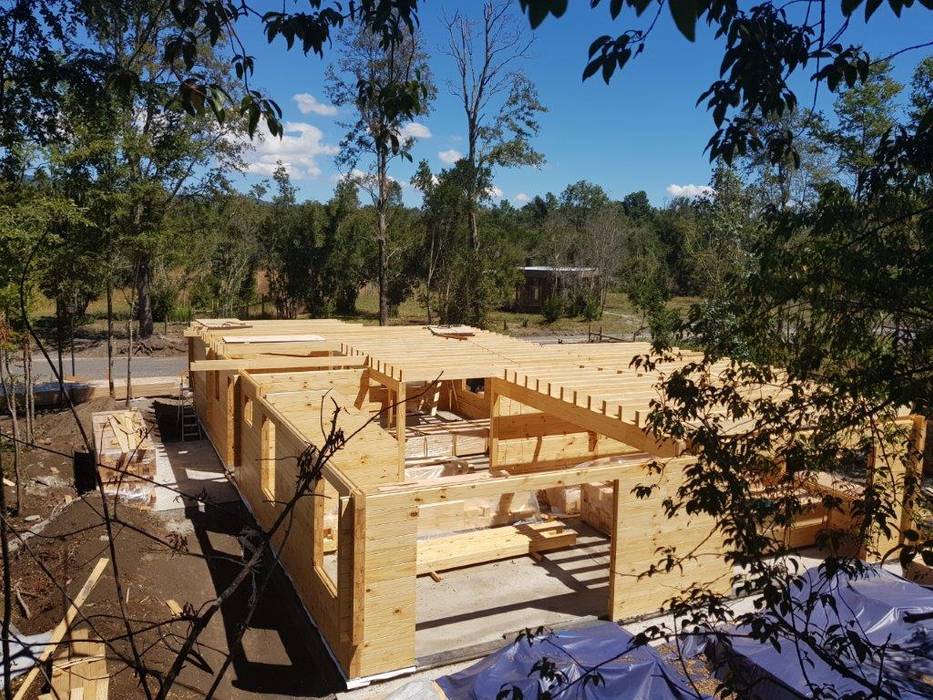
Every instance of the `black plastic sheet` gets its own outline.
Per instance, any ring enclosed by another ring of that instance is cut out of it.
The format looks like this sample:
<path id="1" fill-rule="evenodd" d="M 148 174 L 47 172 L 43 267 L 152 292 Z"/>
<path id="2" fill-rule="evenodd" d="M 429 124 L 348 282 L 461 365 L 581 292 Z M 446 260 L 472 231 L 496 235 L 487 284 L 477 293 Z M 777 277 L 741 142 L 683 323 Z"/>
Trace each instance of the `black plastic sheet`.
<path id="1" fill-rule="evenodd" d="M 904 579 L 878 566 L 870 566 L 864 575 L 851 577 L 841 573 L 827 578 L 816 566 L 804 572 L 802 588 L 793 588 L 794 607 L 783 618 L 815 637 L 812 645 L 789 639 L 779 641 L 779 649 L 744 636 L 751 630 L 740 627 L 729 631 L 725 639 L 711 635 L 700 643 L 720 678 L 729 675 L 748 696 L 769 700 L 793 700 L 812 697 L 816 688 L 830 688 L 836 696 L 877 697 L 882 695 L 910 700 L 933 697 L 933 591 Z M 871 657 L 860 658 L 853 648 L 832 646 L 833 637 L 852 631 L 876 645 L 887 644 L 883 660 Z M 884 676 L 892 685 L 872 689 L 851 676 L 856 675 L 876 684 L 882 663 Z M 816 601 L 810 611 L 805 611 L 807 601 Z"/>
<path id="2" fill-rule="evenodd" d="M 650 646 L 633 646 L 633 635 L 613 623 L 607 622 L 575 630 L 563 631 L 532 639 L 524 637 L 461 672 L 439 678 L 437 682 L 451 700 L 495 700 L 502 689 L 517 687 L 525 700 L 537 699 L 541 691 L 550 691 L 555 700 L 678 700 L 697 697 L 686 680 Z M 543 680 L 533 668 L 542 658 L 553 662 L 561 676 L 558 682 Z M 600 680 L 593 683 L 592 676 L 584 682 L 587 672 L 598 666 Z"/>

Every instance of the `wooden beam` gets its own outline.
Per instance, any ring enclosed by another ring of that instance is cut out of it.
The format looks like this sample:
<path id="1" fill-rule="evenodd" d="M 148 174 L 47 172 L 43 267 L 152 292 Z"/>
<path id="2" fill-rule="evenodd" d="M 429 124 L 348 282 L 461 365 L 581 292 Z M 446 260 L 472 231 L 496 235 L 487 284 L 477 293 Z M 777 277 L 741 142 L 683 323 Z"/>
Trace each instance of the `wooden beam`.
<path id="1" fill-rule="evenodd" d="M 642 453 L 619 458 L 602 458 L 578 467 L 533 474 L 498 476 L 484 472 L 379 487 L 366 496 L 375 503 L 386 502 L 412 503 L 419 505 L 477 497 L 486 497 L 557 487 L 573 486 L 584 483 L 614 480 L 622 476 L 644 471 L 647 464 L 656 461 L 667 462 L 668 468 L 679 468 L 692 461 L 689 457 L 672 460 L 663 460 Z"/>
<path id="2" fill-rule="evenodd" d="M 365 358 L 361 357 L 328 356 L 314 357 L 279 357 L 266 356 L 254 358 L 211 360 L 201 360 L 190 362 L 189 372 L 208 371 L 259 370 L 276 369 L 307 370 L 345 368 L 356 368 L 365 366 Z"/>
<path id="3" fill-rule="evenodd" d="M 491 386 L 501 395 L 580 426 L 581 431 L 592 431 L 620 441 L 642 451 L 661 457 L 676 457 L 681 451 L 681 446 L 673 440 L 660 440 L 634 424 L 626 422 L 616 417 L 602 414 L 581 406 L 536 391 L 499 378 L 492 378 L 487 384 L 487 391 Z"/>
<path id="4" fill-rule="evenodd" d="M 612 530 L 610 534 L 609 592 L 608 611 L 609 620 L 614 621 L 620 619 L 623 602 L 623 589 L 621 576 L 618 572 L 618 558 L 622 542 L 622 528 L 621 524 L 623 492 L 620 482 L 617 478 L 612 482 L 613 490 L 612 497 L 613 501 Z"/>

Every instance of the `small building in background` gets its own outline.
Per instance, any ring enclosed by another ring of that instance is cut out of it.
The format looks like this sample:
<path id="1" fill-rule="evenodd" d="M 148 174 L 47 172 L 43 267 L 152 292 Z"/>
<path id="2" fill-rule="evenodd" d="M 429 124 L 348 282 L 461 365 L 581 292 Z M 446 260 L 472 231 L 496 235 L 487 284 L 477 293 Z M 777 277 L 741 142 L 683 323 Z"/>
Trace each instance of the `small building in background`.
<path id="1" fill-rule="evenodd" d="M 516 291 L 514 306 L 515 310 L 528 311 L 540 311 L 546 299 L 557 296 L 568 302 L 572 303 L 578 298 L 586 295 L 596 288 L 599 278 L 599 269 L 594 267 L 563 267 L 541 266 L 526 266 L 519 268 L 523 274 L 523 281 Z"/>

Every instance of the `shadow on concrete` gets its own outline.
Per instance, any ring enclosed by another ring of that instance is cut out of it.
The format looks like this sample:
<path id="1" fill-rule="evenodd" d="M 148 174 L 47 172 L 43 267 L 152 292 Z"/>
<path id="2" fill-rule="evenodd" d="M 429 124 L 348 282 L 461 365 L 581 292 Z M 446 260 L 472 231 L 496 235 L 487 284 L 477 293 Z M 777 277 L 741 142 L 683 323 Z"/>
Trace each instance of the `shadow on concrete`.
<path id="1" fill-rule="evenodd" d="M 317 630 L 311 623 L 289 580 L 280 567 L 276 567 L 266 589 L 259 594 L 257 589 L 273 561 L 268 552 L 262 563 L 222 605 L 221 612 L 226 648 L 232 656 L 232 664 L 226 675 L 218 697 L 238 698 L 253 694 L 299 697 L 327 697 L 344 688 L 344 683 Z M 196 507 L 185 509 L 201 551 L 205 555 L 214 590 L 219 594 L 227 588 L 242 569 L 244 558 L 240 554 L 244 542 L 249 547 L 249 532 L 257 533 L 257 526 L 244 506 L 238 503 L 227 503 L 218 509 L 207 507 L 204 513 Z M 252 602 L 258 594 L 256 609 L 242 638 L 242 643 L 237 643 Z M 239 517 L 231 517 L 231 511 L 238 511 Z"/>

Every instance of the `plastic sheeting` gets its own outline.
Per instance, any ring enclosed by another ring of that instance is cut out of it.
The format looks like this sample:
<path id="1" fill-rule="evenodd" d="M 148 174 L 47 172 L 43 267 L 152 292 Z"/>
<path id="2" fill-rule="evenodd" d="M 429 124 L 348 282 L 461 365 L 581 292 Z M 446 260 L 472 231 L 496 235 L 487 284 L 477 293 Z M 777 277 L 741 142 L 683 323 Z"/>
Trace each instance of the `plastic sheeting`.
<path id="1" fill-rule="evenodd" d="M 564 700 L 677 700 L 696 697 L 686 680 L 664 662 L 658 652 L 647 646 L 632 648 L 633 635 L 612 623 L 606 622 L 576 630 L 553 633 L 530 642 L 524 637 L 461 672 L 439 678 L 437 682 L 451 700 L 494 700 L 503 688 L 517 687 L 525 698 L 538 698 L 539 691 L 564 689 L 556 696 Z M 534 667 L 537 662 L 545 658 L 553 662 L 566 681 L 555 684 L 541 679 Z M 598 669 L 602 679 L 599 683 L 581 681 L 587 670 L 610 660 Z"/>
<path id="2" fill-rule="evenodd" d="M 813 609 L 807 627 L 817 640 L 852 629 L 874 644 L 889 643 L 884 660 L 884 674 L 897 685 L 890 692 L 896 697 L 908 699 L 933 697 L 933 619 L 914 619 L 914 615 L 933 614 L 933 591 L 904 579 L 879 567 L 870 567 L 867 575 L 850 579 L 844 573 L 828 579 L 814 566 L 803 574 L 803 589 L 794 589 L 795 600 L 802 602 L 809 599 L 813 590 L 822 596 Z M 874 696 L 864 685 L 832 668 L 809 647 L 782 640 L 779 649 L 742 636 L 747 630 L 740 627 L 730 636 L 731 648 L 714 637 L 704 643 L 707 656 L 713 663 L 720 678 L 730 674 L 743 685 L 748 684 L 754 688 L 754 696 L 767 700 L 780 700 L 812 697 L 811 685 L 832 687 L 839 697 L 851 693 Z M 835 651 L 834 658 L 842 658 L 847 668 L 858 668 L 861 675 L 873 681 L 879 677 L 877 661 L 848 658 Z M 804 611 L 797 605 L 794 617 L 799 628 L 803 628 Z M 798 651 L 803 654 L 804 664 L 799 661 Z"/>
<path id="3" fill-rule="evenodd" d="M 15 627 L 11 625 L 9 642 L 11 658 L 11 678 L 15 678 L 27 671 L 35 665 L 35 658 L 49 642 L 52 636 L 52 631 L 42 633 L 34 635 L 21 635 Z M 4 683 L 3 673 L 0 673 L 0 689 Z M 0 654 L 0 664 L 2 664 L 2 654 Z"/>

